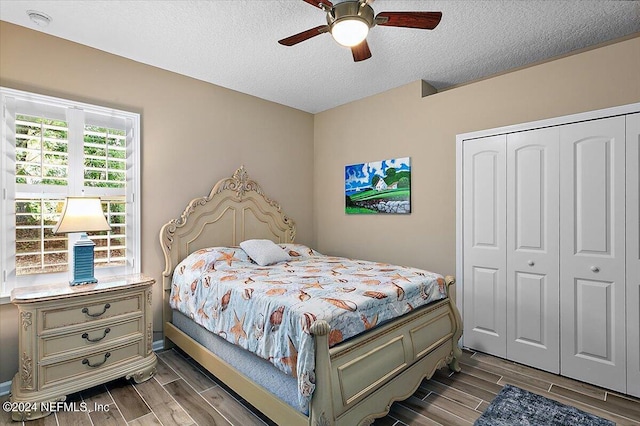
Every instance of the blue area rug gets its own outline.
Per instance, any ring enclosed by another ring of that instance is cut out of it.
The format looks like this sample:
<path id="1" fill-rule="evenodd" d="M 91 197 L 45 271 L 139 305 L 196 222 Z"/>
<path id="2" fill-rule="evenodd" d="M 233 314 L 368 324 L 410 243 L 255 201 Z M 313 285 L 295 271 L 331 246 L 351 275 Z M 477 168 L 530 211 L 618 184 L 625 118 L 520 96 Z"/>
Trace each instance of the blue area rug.
<path id="1" fill-rule="evenodd" d="M 548 425 L 559 426 L 563 425 L 600 426 L 614 426 L 615 423 L 544 397 L 510 385 L 505 385 L 500 392 L 481 416 L 474 424 L 474 426 L 505 426 L 526 425 L 537 426 Z"/>

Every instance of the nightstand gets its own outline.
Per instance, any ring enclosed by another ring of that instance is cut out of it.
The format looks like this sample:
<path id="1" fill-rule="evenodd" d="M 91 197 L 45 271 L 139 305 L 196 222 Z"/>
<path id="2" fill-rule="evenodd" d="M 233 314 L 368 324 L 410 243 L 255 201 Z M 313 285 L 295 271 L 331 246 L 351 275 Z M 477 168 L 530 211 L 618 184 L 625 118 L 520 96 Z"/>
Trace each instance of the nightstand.
<path id="1" fill-rule="evenodd" d="M 64 401 L 67 395 L 121 377 L 132 378 L 137 382 L 145 381 L 155 375 L 157 359 L 152 350 L 153 327 L 152 308 L 152 287 L 156 280 L 139 274 L 104 279 L 95 284 L 71 286 L 67 283 L 15 289 L 11 295 L 11 302 L 17 306 L 19 314 L 19 370 L 13 379 L 10 401 L 17 410 L 12 412 L 12 420 L 29 420 L 45 416 L 50 413 L 48 405 L 58 401 Z"/>

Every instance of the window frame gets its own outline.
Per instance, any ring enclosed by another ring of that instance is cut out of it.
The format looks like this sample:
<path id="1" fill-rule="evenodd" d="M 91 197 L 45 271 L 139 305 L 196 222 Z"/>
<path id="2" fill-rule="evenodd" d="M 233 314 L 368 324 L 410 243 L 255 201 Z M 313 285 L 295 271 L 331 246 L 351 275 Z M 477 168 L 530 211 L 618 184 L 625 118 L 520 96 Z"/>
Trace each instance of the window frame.
<path id="1" fill-rule="evenodd" d="M 16 188 L 16 146 L 15 123 L 16 115 L 24 112 L 16 110 L 18 104 L 25 103 L 34 108 L 30 112 L 41 110 L 43 114 L 51 111 L 55 117 L 64 117 L 68 121 L 69 167 L 80 168 L 76 173 L 82 174 L 84 153 L 84 125 L 104 125 L 109 128 L 109 121 L 121 120 L 125 127 L 126 147 L 126 179 L 125 190 L 126 216 L 125 220 L 126 232 L 126 258 L 124 266 L 96 267 L 95 276 L 100 279 L 102 277 L 140 272 L 141 233 L 140 218 L 141 204 L 140 189 L 141 182 L 140 169 L 140 114 L 132 112 L 7 88 L 0 86 L 0 139 L 2 143 L 0 150 L 0 304 L 9 303 L 11 291 L 15 288 L 65 281 L 69 279 L 71 272 L 48 273 L 16 276 L 16 243 L 15 239 L 16 223 L 15 202 L 17 193 Z M 84 187 L 81 180 L 80 187 L 75 183 L 70 182 L 66 187 L 51 185 L 51 191 L 41 192 L 38 196 L 43 194 L 61 196 L 86 194 L 111 199 L 114 194 L 112 188 Z M 77 235 L 69 233 L 68 252 L 70 265 L 73 258 L 72 247 Z"/>

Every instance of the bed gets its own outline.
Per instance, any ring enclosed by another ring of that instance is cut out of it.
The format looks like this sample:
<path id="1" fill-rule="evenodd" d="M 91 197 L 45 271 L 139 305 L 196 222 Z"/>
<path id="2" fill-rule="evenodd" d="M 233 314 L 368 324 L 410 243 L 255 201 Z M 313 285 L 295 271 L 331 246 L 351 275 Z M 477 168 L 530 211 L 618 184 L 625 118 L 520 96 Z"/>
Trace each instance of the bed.
<path id="1" fill-rule="evenodd" d="M 165 349 L 176 345 L 247 401 L 276 423 L 283 425 L 366 425 L 387 414 L 393 401 L 409 398 L 424 378 L 430 378 L 437 369 L 447 365 L 454 371 L 460 371 L 457 360 L 461 353 L 457 343 L 462 333 L 461 319 L 451 295 L 454 279 L 406 267 L 326 256 L 295 242 L 296 230 L 294 221 L 283 213 L 279 204 L 265 195 L 260 185 L 248 177 L 242 166 L 232 176 L 216 183 L 209 195 L 192 200 L 180 216 L 162 226 L 160 240 L 165 259 L 163 275 L 163 314 Z M 281 301 L 273 298 L 258 327 L 245 326 L 245 316 L 260 310 L 260 305 L 245 309 L 230 303 L 230 299 L 243 299 L 242 303 L 268 303 L 257 297 L 261 292 L 276 297 L 296 295 L 296 306 L 302 306 L 310 300 L 323 299 L 342 315 L 360 316 L 363 329 L 347 332 L 333 316 L 308 313 L 302 308 L 300 320 L 287 321 L 288 305 L 283 319 Z M 240 246 L 249 240 L 274 241 L 290 258 L 270 266 L 252 265 L 255 261 Z M 265 331 L 271 335 L 271 344 L 295 351 L 296 357 L 255 355 L 240 346 L 256 346 Z M 337 291 L 351 293 L 349 298 L 314 294 L 325 279 L 343 283 Z M 233 319 L 229 329 L 207 329 L 207 324 L 225 310 Z M 426 275 L 436 284 L 428 288 L 422 282 L 413 291 L 404 281 L 409 277 Z M 391 303 L 385 308 L 371 307 L 364 312 L 365 299 Z M 276 338 L 281 322 L 294 324 L 295 330 Z M 357 275 L 367 289 L 358 297 L 353 277 Z M 384 293 L 380 281 L 389 282 L 396 293 Z M 383 317 L 385 310 L 400 311 L 395 319 Z M 283 278 L 280 273 L 302 271 L 302 276 Z M 198 299 L 215 288 L 217 296 Z M 300 358 L 311 358 L 311 368 L 301 362 Z M 395 274 L 393 279 L 383 279 L 384 273 Z M 312 351 L 301 352 L 303 345 Z M 263 276 L 272 274 L 267 282 Z"/>

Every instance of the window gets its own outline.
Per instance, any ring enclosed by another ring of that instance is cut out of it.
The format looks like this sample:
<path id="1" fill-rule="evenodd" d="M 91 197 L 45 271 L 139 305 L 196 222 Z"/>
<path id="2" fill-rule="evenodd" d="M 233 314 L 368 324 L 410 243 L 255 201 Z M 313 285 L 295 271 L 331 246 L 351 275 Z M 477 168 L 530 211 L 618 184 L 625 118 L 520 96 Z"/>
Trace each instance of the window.
<path id="1" fill-rule="evenodd" d="M 79 234 L 52 234 L 52 228 L 57 223 L 66 196 L 99 196 L 111 231 L 89 233 L 95 245 L 95 273 L 97 277 L 135 272 L 139 272 L 139 210 L 137 194 L 139 190 L 139 114 L 111 109 L 8 89 L 0 88 L 2 110 L 1 137 L 2 141 L 0 183 L 2 191 L 0 199 L 0 256 L 1 277 L 0 300 L 6 301 L 13 288 L 68 280 L 73 256 L 72 246 Z"/>

